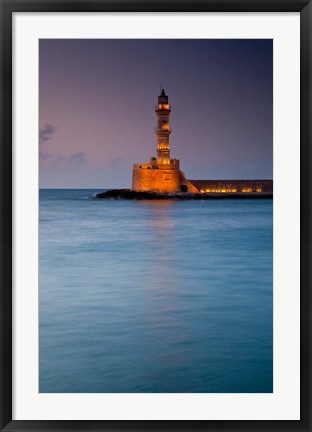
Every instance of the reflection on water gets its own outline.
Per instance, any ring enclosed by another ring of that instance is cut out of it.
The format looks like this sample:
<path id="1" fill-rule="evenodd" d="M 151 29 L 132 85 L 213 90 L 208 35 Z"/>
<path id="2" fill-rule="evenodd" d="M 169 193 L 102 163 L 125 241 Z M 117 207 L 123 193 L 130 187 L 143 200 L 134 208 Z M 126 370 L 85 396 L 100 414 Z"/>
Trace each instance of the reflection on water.
<path id="1" fill-rule="evenodd" d="M 172 234 L 174 227 L 174 220 L 171 214 L 172 207 L 176 203 L 172 201 L 143 201 L 139 203 L 144 207 L 146 215 L 146 225 L 150 231 L 154 257 L 150 270 L 150 283 L 145 294 L 145 300 L 150 313 L 146 320 L 145 325 L 158 341 L 158 346 L 150 360 L 151 366 L 156 370 L 170 367 L 172 363 L 176 364 L 178 361 L 176 355 L 173 360 L 168 356 L 167 347 L 173 344 L 177 345 L 181 336 L 177 330 L 176 313 L 178 309 L 178 297 L 176 293 L 179 281 L 175 274 L 173 263 L 175 255 L 174 248 L 174 240 Z"/>
<path id="2" fill-rule="evenodd" d="M 195 201 L 95 201 L 85 199 L 92 191 L 45 190 L 40 192 L 40 392 L 272 392 L 272 200 Z"/>

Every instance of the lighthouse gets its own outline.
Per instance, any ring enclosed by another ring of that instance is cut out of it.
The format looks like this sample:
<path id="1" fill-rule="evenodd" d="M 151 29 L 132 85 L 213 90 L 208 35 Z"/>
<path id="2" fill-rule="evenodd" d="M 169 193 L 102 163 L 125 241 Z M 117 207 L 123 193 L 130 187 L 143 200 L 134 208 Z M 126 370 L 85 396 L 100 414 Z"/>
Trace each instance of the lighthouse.
<path id="1" fill-rule="evenodd" d="M 164 89 L 162 89 L 161 93 L 158 97 L 158 105 L 156 105 L 155 110 L 157 117 L 157 125 L 155 131 L 157 138 L 157 163 L 159 164 L 170 165 L 170 150 L 169 137 L 171 132 L 170 128 L 169 117 L 171 110 L 170 106 L 168 102 L 168 97 L 165 93 Z"/>
<path id="2" fill-rule="evenodd" d="M 145 191 L 154 191 L 163 193 L 180 192 L 194 192 L 198 191 L 185 177 L 184 173 L 179 169 L 179 160 L 170 158 L 170 149 L 169 138 L 171 133 L 169 117 L 171 112 L 171 108 L 169 104 L 169 100 L 164 89 L 162 89 L 157 101 L 155 108 L 156 116 L 156 125 L 155 129 L 156 139 L 156 153 L 157 157 L 151 157 L 150 163 L 137 163 L 133 165 L 132 178 L 132 190 L 140 192 Z"/>

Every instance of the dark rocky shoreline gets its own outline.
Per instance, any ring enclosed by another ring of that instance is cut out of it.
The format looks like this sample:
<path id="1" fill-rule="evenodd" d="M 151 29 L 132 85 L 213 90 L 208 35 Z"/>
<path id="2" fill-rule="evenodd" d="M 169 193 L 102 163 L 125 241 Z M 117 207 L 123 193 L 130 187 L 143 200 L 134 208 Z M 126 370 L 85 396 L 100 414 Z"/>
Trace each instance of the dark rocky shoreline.
<path id="1" fill-rule="evenodd" d="M 262 193 L 252 192 L 244 193 L 240 192 L 230 193 L 166 193 L 160 193 L 155 191 L 141 192 L 136 192 L 129 189 L 113 189 L 105 192 L 96 194 L 93 198 L 96 199 L 105 199 L 128 200 L 167 200 L 171 199 L 186 200 L 196 200 L 219 199 L 273 199 L 273 193 Z"/>

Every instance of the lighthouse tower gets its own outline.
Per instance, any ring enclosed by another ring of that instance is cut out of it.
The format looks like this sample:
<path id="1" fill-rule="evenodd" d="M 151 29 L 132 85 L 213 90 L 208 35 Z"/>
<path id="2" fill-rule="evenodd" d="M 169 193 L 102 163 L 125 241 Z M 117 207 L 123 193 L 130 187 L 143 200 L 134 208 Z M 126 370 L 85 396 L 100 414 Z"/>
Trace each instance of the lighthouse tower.
<path id="1" fill-rule="evenodd" d="M 158 97 L 158 105 L 154 108 L 157 116 L 157 125 L 155 131 L 157 138 L 157 163 L 159 164 L 170 165 L 170 152 L 169 137 L 171 132 L 170 128 L 169 117 L 171 110 L 170 106 L 168 103 L 168 97 L 165 93 L 164 89 L 162 89 L 161 93 Z"/>
<path id="2" fill-rule="evenodd" d="M 170 154 L 169 137 L 171 133 L 169 119 L 171 108 L 168 102 L 168 97 L 163 88 L 158 98 L 158 103 L 155 108 L 157 118 L 157 122 L 155 132 L 157 139 L 157 157 L 152 157 L 149 163 L 138 163 L 133 165 L 132 182 L 132 190 L 140 192 L 143 191 L 155 191 L 163 193 L 174 192 L 189 192 L 198 191 L 185 177 L 184 173 L 179 169 L 179 160 L 170 158 Z"/>

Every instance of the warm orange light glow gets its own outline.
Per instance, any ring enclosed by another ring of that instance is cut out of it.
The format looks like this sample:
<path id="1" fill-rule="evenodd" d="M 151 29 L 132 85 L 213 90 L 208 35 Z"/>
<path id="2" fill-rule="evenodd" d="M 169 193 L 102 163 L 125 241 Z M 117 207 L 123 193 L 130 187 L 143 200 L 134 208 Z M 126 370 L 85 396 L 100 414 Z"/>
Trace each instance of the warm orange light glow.
<path id="1" fill-rule="evenodd" d="M 250 188 L 245 188 L 247 189 L 242 189 L 242 192 L 252 192 L 252 189 Z"/>
<path id="2" fill-rule="evenodd" d="M 200 192 L 203 193 L 236 193 L 237 191 L 237 189 L 229 189 L 231 188 L 225 189 L 213 188 L 209 188 L 207 189 L 201 189 Z M 246 189 L 243 189 L 242 192 L 252 192 L 252 189 L 250 188 Z M 256 191 L 263 192 L 260 189 Z"/>
<path id="3" fill-rule="evenodd" d="M 208 188 L 210 189 L 202 190 L 201 191 L 201 192 L 212 193 L 230 193 L 237 192 L 237 189 L 224 189 Z"/>
<path id="4" fill-rule="evenodd" d="M 261 188 L 257 188 L 256 191 L 257 192 L 262 192 L 262 189 Z"/>

